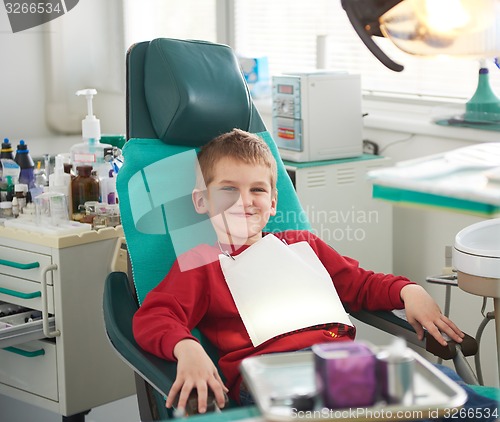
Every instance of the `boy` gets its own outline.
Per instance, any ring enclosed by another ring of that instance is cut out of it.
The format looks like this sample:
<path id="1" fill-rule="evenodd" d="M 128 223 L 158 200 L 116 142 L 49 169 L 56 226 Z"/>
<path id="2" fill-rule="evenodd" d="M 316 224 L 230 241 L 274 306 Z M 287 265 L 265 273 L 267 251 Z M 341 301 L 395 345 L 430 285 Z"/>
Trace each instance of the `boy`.
<path id="1" fill-rule="evenodd" d="M 167 397 L 167 407 L 171 407 L 178 394 L 178 408 L 184 408 L 191 389 L 196 388 L 198 393 L 198 409 L 201 414 L 206 410 L 208 387 L 212 390 L 219 406 L 224 407 L 224 392 L 239 402 L 241 378 L 238 367 L 245 357 L 266 353 L 293 351 L 311 347 L 315 343 L 354 339 L 355 328 L 338 321 L 283 333 L 254 346 L 226 281 L 219 259 L 220 254 L 231 255 L 235 260 L 252 246 L 256 247 L 265 236 L 275 236 L 289 245 L 306 241 L 324 266 L 341 300 L 353 310 L 363 308 L 371 310 L 380 309 L 388 310 L 405 308 L 408 320 L 415 329 L 419 337 L 423 338 L 423 327 L 442 344 L 446 345 L 442 332 L 458 343 L 462 341 L 463 333 L 447 318 L 442 314 L 438 306 L 422 287 L 403 277 L 375 273 L 361 269 L 356 261 L 339 255 L 336 251 L 311 233 L 300 231 L 290 231 L 270 234 L 261 232 L 271 216 L 275 215 L 278 196 L 276 188 L 276 163 L 267 145 L 257 136 L 236 129 L 216 138 L 202 148 L 198 156 L 199 167 L 196 187 L 191 194 L 196 212 L 209 216 L 219 241 L 214 245 L 200 245 L 182 256 L 182 266 L 177 260 L 164 280 L 149 293 L 134 318 L 134 335 L 142 348 L 160 357 L 178 362 L 176 379 Z M 215 366 L 191 332 L 194 327 L 198 328 L 217 349 L 220 357 L 219 365 L 229 388 L 224 385 Z M 251 304 L 257 304 L 258 298 L 249 298 Z"/>

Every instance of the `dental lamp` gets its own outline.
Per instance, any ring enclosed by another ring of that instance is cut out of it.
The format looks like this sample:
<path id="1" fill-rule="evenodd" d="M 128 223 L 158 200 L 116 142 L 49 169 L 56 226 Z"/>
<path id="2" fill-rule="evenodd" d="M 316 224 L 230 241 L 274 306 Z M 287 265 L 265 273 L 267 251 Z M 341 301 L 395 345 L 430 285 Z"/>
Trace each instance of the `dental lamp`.
<path id="1" fill-rule="evenodd" d="M 391 70 L 401 72 L 405 67 L 389 58 L 374 40 L 374 36 L 389 38 L 401 50 L 412 55 L 427 56 L 436 56 L 443 55 L 481 59 L 477 89 L 474 95 L 466 104 L 466 114 L 435 122 L 439 124 L 465 126 L 495 130 L 500 130 L 500 100 L 493 92 L 489 83 L 489 72 L 484 59 L 500 57 L 500 0 L 340 0 L 353 27 L 363 42 L 377 59 Z"/>

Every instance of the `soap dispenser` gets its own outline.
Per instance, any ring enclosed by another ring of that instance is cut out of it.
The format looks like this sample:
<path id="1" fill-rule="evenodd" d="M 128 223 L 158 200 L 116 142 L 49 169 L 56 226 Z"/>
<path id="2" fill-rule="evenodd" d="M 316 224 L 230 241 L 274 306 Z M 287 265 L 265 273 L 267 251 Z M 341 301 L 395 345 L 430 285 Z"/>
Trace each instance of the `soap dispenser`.
<path id="1" fill-rule="evenodd" d="M 82 166 L 91 166 L 94 170 L 99 171 L 99 167 L 105 164 L 104 156 L 106 148 L 113 148 L 108 144 L 104 144 L 100 143 L 101 133 L 100 126 L 100 122 L 93 113 L 93 103 L 92 105 L 93 96 L 97 94 L 97 90 L 93 89 L 84 89 L 76 92 L 76 96 L 85 96 L 87 103 L 87 116 L 82 121 L 82 132 L 83 142 L 73 145 L 70 150 L 71 161 L 75 172 L 77 167 Z"/>

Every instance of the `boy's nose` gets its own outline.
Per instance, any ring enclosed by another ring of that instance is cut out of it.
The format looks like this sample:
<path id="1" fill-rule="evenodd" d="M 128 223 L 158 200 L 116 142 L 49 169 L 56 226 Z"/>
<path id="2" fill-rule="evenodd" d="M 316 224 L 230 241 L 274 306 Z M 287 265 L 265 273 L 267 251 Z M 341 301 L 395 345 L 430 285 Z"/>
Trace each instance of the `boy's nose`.
<path id="1" fill-rule="evenodd" d="M 251 193 L 245 192 L 240 192 L 241 201 L 243 206 L 246 207 L 252 205 L 253 201 L 253 195 L 252 197 Z"/>

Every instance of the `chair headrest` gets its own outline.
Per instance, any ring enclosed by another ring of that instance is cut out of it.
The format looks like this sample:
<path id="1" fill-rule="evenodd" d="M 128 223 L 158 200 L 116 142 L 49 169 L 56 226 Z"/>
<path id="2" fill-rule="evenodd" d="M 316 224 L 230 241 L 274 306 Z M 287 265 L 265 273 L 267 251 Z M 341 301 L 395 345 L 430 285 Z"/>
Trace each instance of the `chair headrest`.
<path id="1" fill-rule="evenodd" d="M 228 46 L 200 41 L 190 41 L 160 38 L 150 42 L 145 58 L 144 81 L 145 95 L 153 126 L 159 138 L 170 144 L 199 147 L 211 139 L 236 127 L 244 129 L 248 128 L 251 120 L 252 106 L 249 92 L 235 55 Z"/>

